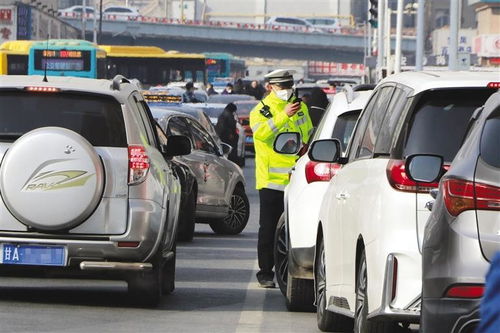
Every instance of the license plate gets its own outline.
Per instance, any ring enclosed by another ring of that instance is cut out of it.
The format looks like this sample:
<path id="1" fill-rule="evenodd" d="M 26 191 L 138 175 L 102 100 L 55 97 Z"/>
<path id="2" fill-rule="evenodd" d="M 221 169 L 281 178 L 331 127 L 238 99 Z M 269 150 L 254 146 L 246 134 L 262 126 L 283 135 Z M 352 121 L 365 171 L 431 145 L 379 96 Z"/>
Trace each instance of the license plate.
<path id="1" fill-rule="evenodd" d="M 25 265 L 57 266 L 65 266 L 66 264 L 67 254 L 66 247 L 62 246 L 55 246 L 19 244 L 1 244 L 0 247 L 1 254 L 0 259 L 0 264 Z"/>

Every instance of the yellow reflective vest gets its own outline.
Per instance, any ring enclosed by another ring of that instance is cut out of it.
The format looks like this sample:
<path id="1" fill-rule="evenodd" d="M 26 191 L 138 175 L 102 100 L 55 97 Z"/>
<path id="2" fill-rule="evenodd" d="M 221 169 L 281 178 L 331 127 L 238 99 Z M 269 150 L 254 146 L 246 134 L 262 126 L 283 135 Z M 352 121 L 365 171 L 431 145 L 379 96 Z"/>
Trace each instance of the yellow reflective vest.
<path id="1" fill-rule="evenodd" d="M 279 99 L 272 91 L 268 96 L 261 101 L 250 113 L 250 124 L 253 134 L 255 153 L 256 175 L 256 188 L 259 189 L 265 188 L 283 191 L 285 187 L 289 182 L 289 173 L 294 165 L 299 156 L 280 154 L 274 151 L 273 147 L 274 141 L 277 135 L 282 132 L 299 132 L 304 143 L 308 142 L 309 138 L 312 133 L 313 127 L 307 107 L 304 103 L 301 103 L 301 108 L 294 116 L 290 117 L 284 111 L 285 107 L 289 102 Z M 265 104 L 268 106 L 270 113 L 266 117 L 265 112 L 261 112 Z"/>

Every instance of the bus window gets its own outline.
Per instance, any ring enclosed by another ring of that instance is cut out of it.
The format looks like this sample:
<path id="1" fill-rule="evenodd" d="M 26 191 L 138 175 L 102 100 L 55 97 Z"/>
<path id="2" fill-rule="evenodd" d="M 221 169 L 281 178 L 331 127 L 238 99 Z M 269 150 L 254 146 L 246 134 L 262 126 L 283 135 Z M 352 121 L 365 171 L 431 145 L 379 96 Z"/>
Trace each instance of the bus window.
<path id="1" fill-rule="evenodd" d="M 191 70 L 188 70 L 184 71 L 184 81 L 193 81 L 193 75 Z"/>
<path id="2" fill-rule="evenodd" d="M 28 72 L 28 57 L 23 55 L 7 55 L 7 74 L 12 75 L 26 75 Z"/>
<path id="3" fill-rule="evenodd" d="M 205 78 L 204 71 L 198 70 L 196 72 L 196 82 L 204 82 L 205 80 Z"/>

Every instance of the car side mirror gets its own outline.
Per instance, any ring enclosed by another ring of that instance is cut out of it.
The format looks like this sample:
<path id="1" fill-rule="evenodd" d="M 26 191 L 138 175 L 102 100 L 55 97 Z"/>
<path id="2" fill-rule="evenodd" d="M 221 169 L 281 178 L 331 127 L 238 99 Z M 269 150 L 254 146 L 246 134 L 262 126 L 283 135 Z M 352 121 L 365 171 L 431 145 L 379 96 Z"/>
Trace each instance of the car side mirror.
<path id="1" fill-rule="evenodd" d="M 434 155 L 418 154 L 414 154 L 416 155 L 411 155 L 406 158 L 405 167 L 406 172 L 409 178 L 414 181 L 420 183 L 432 183 L 438 181 L 441 175 L 442 170 L 443 166 L 443 158 L 440 156 Z"/>
<path id="2" fill-rule="evenodd" d="M 178 156 L 187 155 L 191 153 L 191 142 L 189 138 L 185 136 L 179 135 L 172 135 L 168 137 L 167 145 L 163 145 L 163 152 L 166 157 L 171 157 Z"/>
<path id="3" fill-rule="evenodd" d="M 233 148 L 232 146 L 226 143 L 222 142 L 221 145 L 222 149 L 222 153 L 224 156 L 228 156 L 231 152 Z"/>
<path id="4" fill-rule="evenodd" d="M 317 140 L 312 143 L 308 153 L 310 160 L 318 162 L 339 163 L 341 156 L 340 158 L 341 147 L 339 139 L 325 139 L 323 140 Z"/>
<path id="5" fill-rule="evenodd" d="M 273 147 L 275 152 L 282 154 L 288 154 L 292 155 L 297 153 L 299 151 L 301 144 L 300 134 L 297 132 L 286 132 L 278 134 L 275 140 Z"/>

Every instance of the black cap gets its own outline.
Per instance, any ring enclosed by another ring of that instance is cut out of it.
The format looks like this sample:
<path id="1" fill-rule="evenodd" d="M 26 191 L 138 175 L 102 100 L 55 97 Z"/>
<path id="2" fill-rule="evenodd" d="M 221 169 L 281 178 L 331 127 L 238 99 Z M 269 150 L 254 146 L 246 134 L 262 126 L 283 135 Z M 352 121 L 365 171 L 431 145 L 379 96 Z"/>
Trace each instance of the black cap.
<path id="1" fill-rule="evenodd" d="M 227 110 L 231 112 L 235 112 L 237 111 L 237 107 L 234 103 L 230 102 L 232 103 L 228 103 L 225 108 L 225 110 Z"/>
<path id="2" fill-rule="evenodd" d="M 192 82 L 187 82 L 185 86 L 186 89 L 192 89 L 194 86 Z"/>

